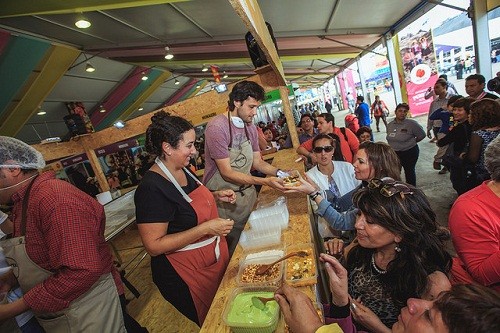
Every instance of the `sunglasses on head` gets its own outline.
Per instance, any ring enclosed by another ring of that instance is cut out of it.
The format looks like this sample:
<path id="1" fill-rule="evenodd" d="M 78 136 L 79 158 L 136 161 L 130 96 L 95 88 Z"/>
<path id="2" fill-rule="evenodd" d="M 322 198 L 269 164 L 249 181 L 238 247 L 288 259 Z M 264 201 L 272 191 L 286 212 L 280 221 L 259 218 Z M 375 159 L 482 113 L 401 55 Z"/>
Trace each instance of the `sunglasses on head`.
<path id="1" fill-rule="evenodd" d="M 391 197 L 399 192 L 402 198 L 404 198 L 404 195 L 410 195 L 414 193 L 407 185 L 401 182 L 396 181 L 392 178 L 388 177 L 385 177 L 381 179 L 376 178 L 372 179 L 368 184 L 368 189 L 380 189 L 381 194 L 386 197 Z"/>
<path id="2" fill-rule="evenodd" d="M 322 153 L 320 152 L 325 151 L 327 153 L 332 152 L 334 148 L 333 146 L 316 146 L 318 147 L 314 147 L 313 150 L 314 153 Z"/>

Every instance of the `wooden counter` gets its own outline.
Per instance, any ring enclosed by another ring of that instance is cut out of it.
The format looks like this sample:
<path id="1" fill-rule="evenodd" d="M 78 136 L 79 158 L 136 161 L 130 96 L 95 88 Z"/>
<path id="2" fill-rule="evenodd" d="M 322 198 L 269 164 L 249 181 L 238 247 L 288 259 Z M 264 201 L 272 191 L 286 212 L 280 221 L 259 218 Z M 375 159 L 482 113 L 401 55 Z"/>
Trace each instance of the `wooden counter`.
<path id="1" fill-rule="evenodd" d="M 282 238 L 282 243 L 285 247 L 294 244 L 312 242 L 313 236 L 311 231 L 310 212 L 306 194 L 285 194 L 266 186 L 263 186 L 258 197 L 258 202 L 270 202 L 280 196 L 286 196 L 288 208 L 290 214 L 289 227 L 283 231 Z M 220 286 L 213 301 L 203 326 L 200 332 L 213 333 L 225 332 L 230 332 L 230 328 L 223 323 L 222 314 L 229 296 L 236 286 L 236 279 L 239 267 L 239 262 L 243 251 L 240 245 L 238 245 L 232 257 Z M 297 157 L 293 149 L 281 150 L 274 154 L 273 165 L 284 170 L 296 169 L 303 173 L 303 164 L 293 162 Z M 315 287 L 300 287 L 300 289 L 308 294 L 311 299 L 316 300 L 316 296 Z M 276 332 L 284 332 L 284 323 L 282 315 Z"/>

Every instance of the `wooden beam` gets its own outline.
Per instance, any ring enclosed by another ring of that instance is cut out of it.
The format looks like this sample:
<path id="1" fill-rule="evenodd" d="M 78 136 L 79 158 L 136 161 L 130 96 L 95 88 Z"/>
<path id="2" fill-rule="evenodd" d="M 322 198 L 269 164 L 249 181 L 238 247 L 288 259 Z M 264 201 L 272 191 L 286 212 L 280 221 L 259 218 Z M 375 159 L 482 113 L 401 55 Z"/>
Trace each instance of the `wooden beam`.
<path id="1" fill-rule="evenodd" d="M 268 29 L 257 1 L 255 0 L 228 0 L 243 21 L 247 28 L 251 33 L 264 53 L 269 64 L 275 72 L 279 82 L 279 86 L 285 86 L 286 82 L 282 64 Z"/>
<path id="2" fill-rule="evenodd" d="M 95 149 L 144 134 L 147 128 L 151 123 L 151 115 L 158 110 L 133 119 L 126 122 L 126 126 L 121 129 L 110 127 L 95 133 L 74 137 L 68 142 L 64 142 L 32 145 L 34 148 L 41 152 L 46 161 L 51 161 L 86 152 L 91 149 Z M 195 126 L 203 124 L 209 121 L 213 117 L 226 111 L 228 96 L 228 92 L 219 95 L 216 91 L 211 91 L 192 98 L 163 108 L 164 111 L 181 116 L 191 121 Z M 253 81 L 258 83 L 264 87 L 265 91 L 276 90 L 278 81 L 274 72 L 269 70 L 269 72 L 247 78 L 247 80 Z M 228 86 L 228 91 L 232 90 L 233 83 Z"/>

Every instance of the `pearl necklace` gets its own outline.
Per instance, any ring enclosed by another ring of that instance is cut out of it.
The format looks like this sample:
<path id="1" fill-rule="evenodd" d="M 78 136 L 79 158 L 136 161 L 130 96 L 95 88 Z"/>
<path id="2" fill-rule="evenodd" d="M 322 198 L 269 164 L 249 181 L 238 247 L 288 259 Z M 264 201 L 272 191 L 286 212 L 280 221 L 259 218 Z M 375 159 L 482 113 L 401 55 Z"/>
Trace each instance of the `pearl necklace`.
<path id="1" fill-rule="evenodd" d="M 377 267 L 375 261 L 374 252 L 372 255 L 371 262 L 373 269 L 379 274 L 386 274 L 387 272 L 387 270 L 382 270 Z"/>

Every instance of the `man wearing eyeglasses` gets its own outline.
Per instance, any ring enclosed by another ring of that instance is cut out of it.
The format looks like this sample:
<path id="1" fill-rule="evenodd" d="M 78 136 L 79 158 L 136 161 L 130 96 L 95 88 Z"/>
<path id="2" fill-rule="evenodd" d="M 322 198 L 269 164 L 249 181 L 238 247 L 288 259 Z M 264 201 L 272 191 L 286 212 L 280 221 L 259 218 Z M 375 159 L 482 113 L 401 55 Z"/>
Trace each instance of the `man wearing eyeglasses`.
<path id="1" fill-rule="evenodd" d="M 328 134 L 335 133 L 340 139 L 341 150 L 345 161 L 352 163 L 353 158 L 359 147 L 359 142 L 355 134 L 350 129 L 335 127 L 335 120 L 333 115 L 329 113 L 323 113 L 318 116 L 318 132 L 321 134 Z M 312 164 L 317 164 L 316 158 L 312 152 L 313 144 L 312 146 L 313 137 L 303 143 L 298 147 L 296 152 L 300 155 L 302 155 L 304 160 L 311 159 Z"/>

